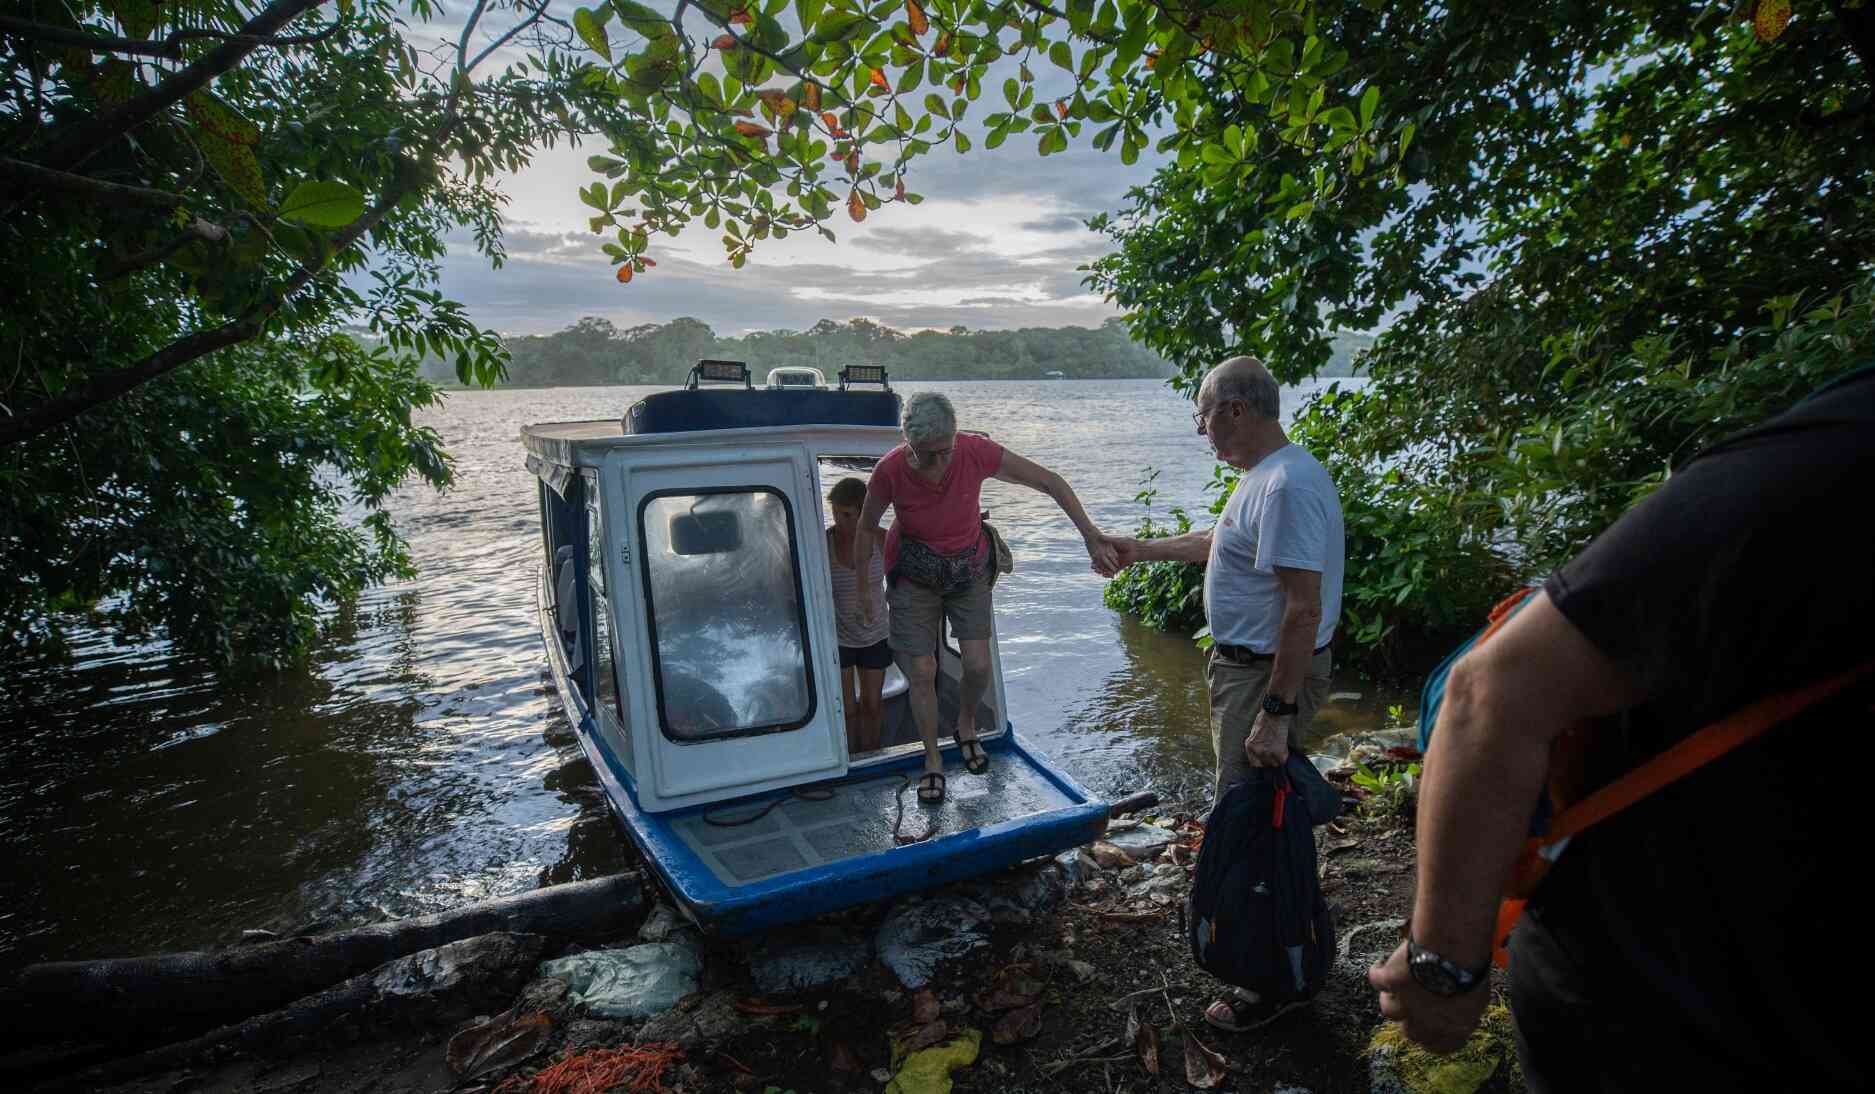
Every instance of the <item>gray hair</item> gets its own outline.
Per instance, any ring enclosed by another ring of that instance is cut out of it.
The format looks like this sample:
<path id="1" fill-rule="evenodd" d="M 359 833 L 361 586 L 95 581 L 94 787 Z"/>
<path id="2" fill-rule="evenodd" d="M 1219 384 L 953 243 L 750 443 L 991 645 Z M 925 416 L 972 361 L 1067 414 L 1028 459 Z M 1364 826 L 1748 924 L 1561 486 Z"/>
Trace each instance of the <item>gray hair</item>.
<path id="1" fill-rule="evenodd" d="M 906 440 L 913 445 L 928 444 L 954 435 L 957 429 L 957 418 L 952 404 L 944 395 L 933 392 L 920 392 L 910 396 L 905 402 L 901 420 L 901 427 Z"/>
<path id="2" fill-rule="evenodd" d="M 1222 362 L 1212 370 L 1208 377 L 1215 403 L 1220 405 L 1233 400 L 1241 400 L 1258 416 L 1269 419 L 1280 419 L 1280 387 L 1265 366 L 1253 356 L 1237 356 Z"/>

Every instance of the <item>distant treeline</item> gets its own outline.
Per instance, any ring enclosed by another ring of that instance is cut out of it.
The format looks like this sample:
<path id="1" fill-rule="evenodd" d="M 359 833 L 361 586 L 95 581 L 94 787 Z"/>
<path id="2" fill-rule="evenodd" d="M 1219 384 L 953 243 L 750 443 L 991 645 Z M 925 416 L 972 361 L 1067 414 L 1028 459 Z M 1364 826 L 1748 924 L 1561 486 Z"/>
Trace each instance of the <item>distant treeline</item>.
<path id="1" fill-rule="evenodd" d="M 825 318 L 808 330 L 755 332 L 739 337 L 719 337 L 708 324 L 689 317 L 622 328 L 603 318 L 587 317 L 554 334 L 509 337 L 509 383 L 518 386 L 633 384 L 673 384 L 681 382 L 698 359 L 717 358 L 746 361 L 759 383 L 774 366 L 803 365 L 820 368 L 831 381 L 848 364 L 884 365 L 897 380 L 1041 379 L 1056 371 L 1069 379 L 1170 377 L 1176 371 L 1169 363 L 1131 340 L 1119 318 L 1111 318 L 1098 327 L 1023 328 L 1011 330 L 970 330 L 960 325 L 943 332 L 927 330 L 909 334 L 857 317 L 843 323 Z M 1352 375 L 1352 353 L 1372 342 L 1363 336 L 1348 337 L 1322 375 Z M 425 375 L 445 380 L 454 378 L 454 367 L 440 360 L 425 361 Z"/>

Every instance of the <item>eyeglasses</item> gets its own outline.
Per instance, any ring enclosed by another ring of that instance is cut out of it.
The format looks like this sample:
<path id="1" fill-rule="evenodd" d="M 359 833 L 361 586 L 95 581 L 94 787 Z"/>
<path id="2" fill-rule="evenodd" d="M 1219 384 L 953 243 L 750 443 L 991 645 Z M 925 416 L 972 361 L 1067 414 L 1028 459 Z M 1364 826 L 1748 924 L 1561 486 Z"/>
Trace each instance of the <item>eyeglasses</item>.
<path id="1" fill-rule="evenodd" d="M 1220 403 L 1208 408 L 1202 408 L 1195 412 L 1191 416 L 1195 426 L 1200 431 L 1204 430 L 1206 419 L 1221 408 L 1224 404 Z"/>

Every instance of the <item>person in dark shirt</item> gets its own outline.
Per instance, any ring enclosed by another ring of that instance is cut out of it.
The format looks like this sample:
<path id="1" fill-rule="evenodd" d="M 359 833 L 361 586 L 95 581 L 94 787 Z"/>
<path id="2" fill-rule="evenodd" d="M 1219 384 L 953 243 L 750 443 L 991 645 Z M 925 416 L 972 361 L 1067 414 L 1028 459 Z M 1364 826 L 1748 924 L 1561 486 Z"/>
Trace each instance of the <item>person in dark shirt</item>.
<path id="1" fill-rule="evenodd" d="M 1407 943 L 1369 973 L 1385 1014 L 1434 1051 L 1460 1048 L 1484 1011 L 1496 906 L 1550 767 L 1552 741 L 1568 728 L 1598 718 L 1581 758 L 1584 793 L 1606 784 L 1707 725 L 1759 700 L 1875 663 L 1875 372 L 1864 370 L 1827 387 L 1786 413 L 1702 452 L 1565 566 L 1495 635 L 1454 667 L 1426 760 L 1418 811 L 1419 880 Z M 1864 672 L 1843 690 L 1573 838 L 1536 892 L 1510 941 L 1510 998 L 1525 1075 L 1534 1091 L 1862 1088 L 1866 1080 L 1860 1007 L 1838 1002 L 1858 971 L 1844 909 L 1864 859 L 1866 807 L 1844 776 L 1862 764 L 1864 734 L 1875 727 L 1875 672 Z"/>

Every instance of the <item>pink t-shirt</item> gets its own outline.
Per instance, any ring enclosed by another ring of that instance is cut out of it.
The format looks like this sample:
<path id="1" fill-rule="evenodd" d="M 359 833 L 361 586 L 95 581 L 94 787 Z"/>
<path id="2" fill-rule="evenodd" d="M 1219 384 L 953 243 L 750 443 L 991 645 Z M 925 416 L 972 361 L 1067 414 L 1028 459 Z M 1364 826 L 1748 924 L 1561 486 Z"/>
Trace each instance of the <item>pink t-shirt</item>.
<path id="1" fill-rule="evenodd" d="M 980 509 L 981 483 L 994 476 L 1002 464 L 1003 447 L 988 438 L 959 431 L 955 436 L 952 457 L 943 477 L 934 484 L 920 477 L 907 463 L 907 446 L 900 445 L 878 461 L 868 485 L 868 499 L 893 506 L 895 518 L 886 536 L 883 551 L 887 571 L 896 563 L 901 536 L 910 536 L 927 544 L 940 554 L 955 554 L 976 547 L 980 553 L 986 546 L 981 530 Z"/>

